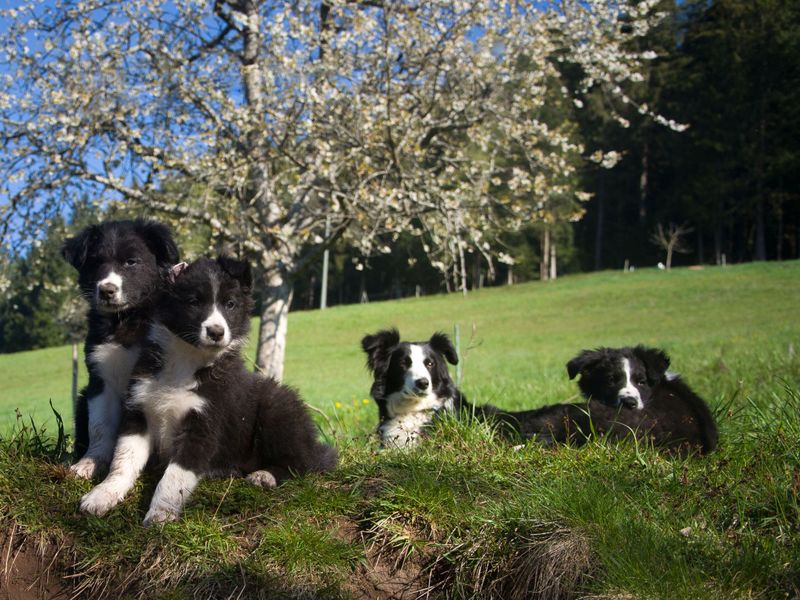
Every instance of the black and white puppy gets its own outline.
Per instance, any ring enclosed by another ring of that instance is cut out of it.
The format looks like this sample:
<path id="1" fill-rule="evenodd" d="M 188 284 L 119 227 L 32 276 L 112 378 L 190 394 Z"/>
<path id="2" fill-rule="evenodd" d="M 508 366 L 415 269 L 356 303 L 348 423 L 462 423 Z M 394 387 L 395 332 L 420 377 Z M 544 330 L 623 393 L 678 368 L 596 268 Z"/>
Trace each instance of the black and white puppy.
<path id="1" fill-rule="evenodd" d="M 336 450 L 318 441 L 316 428 L 303 402 L 292 389 L 246 370 L 240 351 L 249 330 L 251 306 L 251 274 L 249 264 L 221 257 L 216 260 L 202 258 L 187 266 L 182 263 L 171 270 L 174 279 L 159 302 L 149 334 L 149 342 L 135 368 L 125 404 L 120 434 L 108 477 L 81 499 L 81 510 L 97 515 L 105 514 L 125 497 L 151 456 L 165 468 L 145 517 L 144 525 L 178 519 L 186 501 L 202 477 L 244 476 L 253 484 L 271 488 L 293 475 L 333 470 L 337 462 Z"/>
<path id="2" fill-rule="evenodd" d="M 680 452 L 699 452 L 704 454 L 714 450 L 718 442 L 718 433 L 714 419 L 706 403 L 676 374 L 669 372 L 670 359 L 662 350 L 641 346 L 614 348 L 601 348 L 583 351 L 566 364 L 570 379 L 580 376 L 578 384 L 592 414 L 593 423 L 599 432 L 616 437 L 625 437 L 633 430 L 638 437 L 651 439 L 655 445 Z M 618 409 L 615 414 L 608 414 L 608 408 Z M 598 405 L 604 408 L 602 414 L 596 409 Z"/>
<path id="3" fill-rule="evenodd" d="M 74 407 L 76 463 L 69 470 L 78 477 L 89 478 L 106 469 L 111 459 L 118 430 L 122 402 L 134 364 L 138 358 L 141 344 L 145 337 L 155 303 L 163 287 L 169 268 L 179 261 L 178 250 L 167 227 L 157 222 L 139 219 L 107 222 L 87 227 L 76 236 L 65 241 L 61 255 L 78 270 L 80 291 L 89 303 L 88 332 L 85 344 L 85 356 L 90 383 L 81 392 Z"/>
<path id="4" fill-rule="evenodd" d="M 458 356 L 449 338 L 444 333 L 436 333 L 426 342 L 401 342 L 398 330 L 392 329 L 365 336 L 360 343 L 367 356 L 367 365 L 374 377 L 370 392 L 379 409 L 379 424 L 378 431 L 382 447 L 397 446 L 401 447 L 412 446 L 440 411 L 461 412 L 463 397 L 449 375 L 447 363 L 457 364 Z"/>
<path id="5" fill-rule="evenodd" d="M 457 365 L 458 357 L 446 334 L 437 333 L 428 342 L 412 343 L 400 341 L 399 333 L 393 329 L 366 336 L 361 343 L 368 357 L 367 363 L 374 376 L 371 393 L 379 407 L 379 434 L 382 446 L 412 446 L 442 411 L 451 411 L 458 416 L 468 414 L 499 425 L 498 432 L 509 437 L 533 438 L 542 443 L 584 443 L 594 435 L 623 438 L 635 433 L 638 437 L 652 439 L 657 446 L 708 453 L 716 446 L 716 427 L 706 404 L 678 379 L 667 375 L 669 360 L 662 351 L 640 347 L 631 349 L 586 351 L 568 363 L 570 377 L 581 373 L 581 387 L 588 401 L 584 403 L 560 404 L 519 412 L 504 411 L 490 405 L 473 406 L 454 385 L 447 369 L 447 362 Z"/>

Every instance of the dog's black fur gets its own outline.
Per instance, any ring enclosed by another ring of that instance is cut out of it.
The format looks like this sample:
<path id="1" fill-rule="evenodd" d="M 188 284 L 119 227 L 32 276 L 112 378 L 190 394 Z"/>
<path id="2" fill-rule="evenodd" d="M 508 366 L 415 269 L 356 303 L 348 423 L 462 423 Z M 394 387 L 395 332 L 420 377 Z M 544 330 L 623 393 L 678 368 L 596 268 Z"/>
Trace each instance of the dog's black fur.
<path id="1" fill-rule="evenodd" d="M 122 398 L 141 343 L 144 339 L 155 303 L 163 287 L 168 269 L 180 260 L 178 250 L 168 227 L 157 222 L 138 219 L 107 222 L 86 227 L 77 236 L 66 239 L 62 248 L 62 256 L 78 270 L 80 291 L 89 303 L 88 332 L 85 344 L 86 365 L 89 375 L 88 385 L 79 393 L 74 411 L 75 436 L 73 473 L 87 478 L 108 466 L 116 435 Z M 107 281 L 112 272 L 116 274 L 120 286 Z"/>
<path id="2" fill-rule="evenodd" d="M 671 360 L 662 350 L 641 346 L 617 348 L 601 348 L 583 351 L 567 363 L 568 374 L 571 380 L 580 374 L 579 387 L 588 404 L 597 433 L 619 438 L 627 436 L 632 429 L 637 436 L 652 440 L 655 445 L 680 452 L 692 452 L 709 453 L 717 447 L 718 437 L 715 421 L 706 403 L 678 376 L 668 372 Z M 622 364 L 626 360 L 630 367 L 630 381 L 636 389 L 643 405 L 641 409 L 626 408 L 632 404 L 621 390 L 626 378 Z M 576 418 L 572 420 L 583 432 L 588 431 L 586 418 Z M 614 414 L 608 413 L 609 409 L 616 410 Z M 598 415 L 598 406 L 603 412 Z"/>
<path id="3" fill-rule="evenodd" d="M 144 524 L 177 519 L 184 503 L 199 479 L 207 477 L 245 476 L 254 484 L 271 487 L 294 475 L 333 470 L 337 462 L 336 450 L 318 441 L 315 426 L 297 392 L 273 380 L 247 371 L 240 353 L 249 329 L 251 306 L 251 274 L 249 264 L 221 257 L 216 260 L 202 258 L 187 267 L 179 265 L 172 270 L 175 278 L 158 304 L 149 339 L 134 372 L 109 477 L 82 500 L 83 510 L 102 515 L 124 496 L 152 454 L 166 467 L 153 499 Z"/>
<path id="4" fill-rule="evenodd" d="M 371 393 L 379 408 L 379 433 L 383 447 L 412 445 L 441 412 L 451 412 L 458 416 L 467 414 L 497 424 L 499 432 L 508 437 L 533 438 L 544 444 L 563 443 L 582 444 L 595 435 L 619 439 L 634 434 L 638 437 L 650 439 L 658 446 L 679 451 L 709 452 L 716 447 L 717 436 L 713 418 L 704 402 L 677 378 L 669 379 L 666 372 L 670 361 L 662 351 L 640 347 L 628 349 L 585 351 L 568 364 L 571 379 L 581 372 L 580 386 L 587 399 L 586 403 L 558 404 L 532 410 L 515 412 L 503 411 L 491 405 L 473 406 L 456 387 L 448 372 L 446 362 L 457 365 L 458 357 L 446 334 L 437 333 L 427 342 L 401 342 L 397 329 L 391 329 L 363 337 L 362 347 L 367 354 L 367 364 L 374 377 Z M 629 398 L 618 394 L 621 387 L 614 365 L 620 363 L 624 356 L 632 362 L 632 377 L 636 382 L 644 406 L 641 410 L 630 408 Z M 412 380 L 406 378 L 412 346 L 418 346 L 428 362 L 430 389 L 416 390 Z"/>

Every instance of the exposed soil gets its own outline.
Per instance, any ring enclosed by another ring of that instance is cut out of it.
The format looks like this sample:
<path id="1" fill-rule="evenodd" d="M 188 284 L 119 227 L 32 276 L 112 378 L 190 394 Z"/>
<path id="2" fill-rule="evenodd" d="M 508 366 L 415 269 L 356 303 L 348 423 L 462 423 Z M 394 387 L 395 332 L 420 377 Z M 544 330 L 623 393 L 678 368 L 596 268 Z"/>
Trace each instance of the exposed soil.
<path id="1" fill-rule="evenodd" d="M 70 579 L 65 577 L 68 573 L 64 566 L 72 563 L 64 545 L 43 537 L 38 539 L 25 535 L 13 525 L 0 532 L 0 598 L 18 600 L 67 600 L 71 598 L 74 589 Z"/>
<path id="2" fill-rule="evenodd" d="M 509 599 L 538 598 L 545 600 L 573 598 L 592 569 L 588 540 L 564 529 L 533 536 L 520 544 L 504 564 L 454 564 L 426 551 L 400 552 L 379 535 L 373 536 L 356 521 L 343 517 L 336 525 L 336 536 L 349 544 L 364 547 L 365 556 L 339 590 L 343 596 L 360 600 L 416 600 L 436 596 L 459 579 L 484 597 Z M 70 541 L 58 541 L 52 537 L 29 535 L 13 524 L 6 524 L 0 531 L 0 600 L 67 600 L 86 597 L 117 597 L 122 593 L 144 598 L 157 597 L 160 586 L 158 572 L 146 573 L 157 565 L 170 571 L 156 547 L 121 581 L 120 574 L 79 572 L 74 567 L 77 559 Z M 280 597 L 315 598 L 313 589 L 282 588 L 280 573 L 274 582 L 241 582 L 215 578 L 212 573 L 209 579 L 183 580 L 184 590 L 197 589 L 209 597 L 268 598 L 274 593 Z M 170 587 L 177 583 L 160 579 Z M 137 583 L 144 576 L 150 583 Z"/>
<path id="3" fill-rule="evenodd" d="M 375 541 L 370 541 L 354 521 L 342 520 L 339 524 L 337 535 L 346 542 L 363 544 L 365 548 L 365 562 L 360 564 L 347 582 L 343 587 L 343 592 L 357 600 L 414 600 L 428 595 L 429 585 L 424 566 L 420 561 L 411 559 L 403 560 L 390 552 L 386 546 Z"/>

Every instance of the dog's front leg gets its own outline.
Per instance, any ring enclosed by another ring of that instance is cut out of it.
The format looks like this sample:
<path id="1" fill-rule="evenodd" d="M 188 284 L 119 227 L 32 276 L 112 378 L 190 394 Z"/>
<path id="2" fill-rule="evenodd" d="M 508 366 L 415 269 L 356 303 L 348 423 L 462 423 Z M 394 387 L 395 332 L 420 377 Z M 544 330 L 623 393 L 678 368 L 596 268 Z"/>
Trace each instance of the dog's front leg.
<path id="1" fill-rule="evenodd" d="M 200 480 L 200 475 L 176 462 L 171 462 L 168 466 L 158 484 L 149 508 L 144 520 L 144 526 L 148 527 L 154 523 L 160 523 L 179 520 L 183 507 Z"/>
<path id="2" fill-rule="evenodd" d="M 105 480 L 81 498 L 80 506 L 82 511 L 99 516 L 102 516 L 119 503 L 132 487 L 147 462 L 150 453 L 151 445 L 150 435 L 146 428 L 142 426 L 144 419 L 143 415 L 135 415 L 130 419 L 116 445 L 109 473 Z"/>
<path id="3" fill-rule="evenodd" d="M 115 443 L 120 422 L 121 400 L 118 395 L 108 388 L 101 393 L 86 400 L 88 413 L 89 446 L 82 458 L 70 467 L 70 472 L 80 478 L 89 479 L 103 472 L 107 468 L 115 450 Z"/>
<path id="4" fill-rule="evenodd" d="M 204 474 L 208 472 L 210 456 L 207 445 L 213 435 L 205 419 L 196 412 L 190 412 L 184 419 L 181 432 L 177 437 L 175 450 L 165 471 L 157 486 L 148 511 L 144 520 L 144 526 L 178 520 L 186 502 Z"/>

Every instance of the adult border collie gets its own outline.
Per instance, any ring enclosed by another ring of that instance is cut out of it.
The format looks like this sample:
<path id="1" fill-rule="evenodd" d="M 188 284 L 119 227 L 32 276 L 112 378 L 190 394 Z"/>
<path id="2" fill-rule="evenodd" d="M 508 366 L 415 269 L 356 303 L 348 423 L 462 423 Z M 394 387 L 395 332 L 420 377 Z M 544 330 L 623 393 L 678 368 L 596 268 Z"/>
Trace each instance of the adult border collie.
<path id="1" fill-rule="evenodd" d="M 81 391 L 74 409 L 75 433 L 75 462 L 70 471 L 80 477 L 89 478 L 106 469 L 111 459 L 118 429 L 122 402 L 133 367 L 138 357 L 141 343 L 145 337 L 155 302 L 163 286 L 169 268 L 180 260 L 178 250 L 169 230 L 165 225 L 152 221 L 139 219 L 107 222 L 86 227 L 76 236 L 65 240 L 62 250 L 63 257 L 77 269 L 80 291 L 89 303 L 88 332 L 85 344 L 85 357 L 90 383 Z"/>
<path id="2" fill-rule="evenodd" d="M 380 422 L 378 430 L 382 446 L 411 446 L 440 413 L 469 414 L 498 424 L 500 433 L 510 437 L 534 438 L 543 443 L 584 443 L 593 435 L 621 438 L 632 434 L 652 439 L 656 445 L 679 450 L 712 451 L 716 445 L 716 427 L 705 403 L 678 379 L 669 379 L 665 373 L 670 361 L 662 351 L 640 347 L 630 349 L 585 351 L 568 363 L 568 369 L 571 379 L 581 372 L 581 388 L 588 401 L 584 403 L 558 404 L 528 411 L 508 412 L 489 405 L 472 406 L 452 382 L 446 363 L 457 364 L 458 357 L 448 337 L 438 332 L 426 342 L 401 342 L 398 330 L 392 329 L 363 337 L 362 347 L 367 354 L 367 364 L 374 376 L 371 394 L 378 405 Z"/>
<path id="3" fill-rule="evenodd" d="M 251 306 L 251 272 L 247 263 L 221 257 L 216 260 L 201 258 L 187 267 L 183 262 L 172 269 L 173 280 L 158 305 L 147 343 L 135 368 L 125 405 L 120 433 L 108 477 L 81 499 L 82 511 L 103 516 L 125 496 L 152 455 L 165 467 L 144 520 L 144 525 L 179 519 L 184 504 L 202 477 L 246 476 L 249 482 L 264 487 L 273 487 L 295 474 L 333 470 L 337 462 L 336 450 L 318 441 L 316 428 L 300 398 L 292 389 L 246 370 L 240 351 L 249 330 Z"/>

